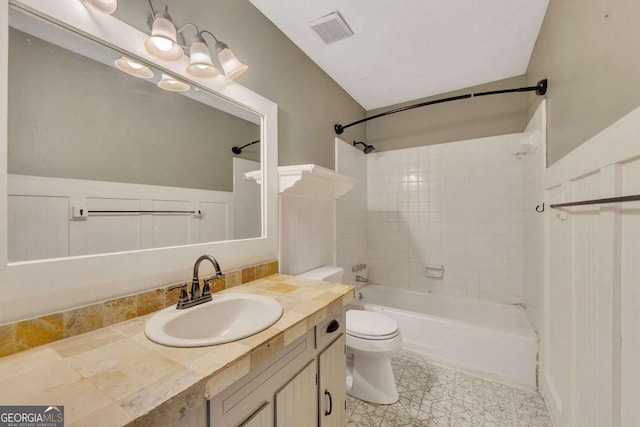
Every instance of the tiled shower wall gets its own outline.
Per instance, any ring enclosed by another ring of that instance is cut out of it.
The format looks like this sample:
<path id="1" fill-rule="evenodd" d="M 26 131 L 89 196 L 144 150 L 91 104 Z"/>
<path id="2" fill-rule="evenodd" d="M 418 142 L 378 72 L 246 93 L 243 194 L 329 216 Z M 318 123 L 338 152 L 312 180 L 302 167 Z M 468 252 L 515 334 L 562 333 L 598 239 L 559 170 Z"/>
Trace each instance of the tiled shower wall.
<path id="1" fill-rule="evenodd" d="M 367 249 L 367 162 L 366 155 L 360 150 L 336 137 L 336 172 L 356 178 L 357 182 L 352 190 L 336 201 L 336 255 L 337 265 L 345 270 L 344 283 L 355 284 L 355 278 L 356 274 L 367 276 L 367 270 L 356 272 L 352 271 L 353 266 L 366 263 Z"/>
<path id="2" fill-rule="evenodd" d="M 523 209 L 522 202 L 523 162 L 512 154 L 519 149 L 522 133 L 368 154 L 368 257 L 369 277 L 373 283 L 424 292 L 435 292 L 480 298 L 502 302 L 521 302 L 523 295 Z M 443 279 L 428 278 L 424 275 L 424 264 L 444 266 Z"/>

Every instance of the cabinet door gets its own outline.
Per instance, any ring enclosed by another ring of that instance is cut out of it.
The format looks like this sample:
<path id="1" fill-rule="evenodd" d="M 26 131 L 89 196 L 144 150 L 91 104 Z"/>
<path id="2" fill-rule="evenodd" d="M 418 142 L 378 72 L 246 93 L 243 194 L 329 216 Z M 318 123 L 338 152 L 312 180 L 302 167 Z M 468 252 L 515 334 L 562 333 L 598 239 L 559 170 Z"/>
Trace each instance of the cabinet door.
<path id="1" fill-rule="evenodd" d="M 346 365 L 345 342 L 345 336 L 343 334 L 322 352 L 319 357 L 319 371 L 320 411 L 320 427 L 343 427 L 345 423 L 346 382 Z"/>
<path id="2" fill-rule="evenodd" d="M 266 401 L 255 413 L 240 425 L 240 427 L 273 427 L 273 421 L 270 403 Z"/>
<path id="3" fill-rule="evenodd" d="M 311 427 L 317 425 L 317 396 L 316 373 L 316 366 L 315 360 L 310 363 L 275 395 L 276 415 L 276 427 Z"/>

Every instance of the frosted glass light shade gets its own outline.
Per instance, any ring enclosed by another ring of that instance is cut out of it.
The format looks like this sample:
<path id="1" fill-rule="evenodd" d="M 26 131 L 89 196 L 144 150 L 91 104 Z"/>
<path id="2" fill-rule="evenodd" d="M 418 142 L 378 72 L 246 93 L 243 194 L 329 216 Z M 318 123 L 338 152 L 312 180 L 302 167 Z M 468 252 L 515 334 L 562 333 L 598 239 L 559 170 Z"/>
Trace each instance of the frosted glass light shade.
<path id="1" fill-rule="evenodd" d="M 197 77 L 212 78 L 219 76 L 219 72 L 213 64 L 208 46 L 202 41 L 195 39 L 190 46 L 190 64 L 186 70 L 189 74 Z"/>
<path id="2" fill-rule="evenodd" d="M 177 42 L 177 35 L 175 27 L 168 19 L 159 16 L 154 19 L 151 36 L 145 41 L 145 48 L 147 52 L 156 58 L 168 61 L 178 61 L 183 57 L 184 53 L 181 46 Z"/>
<path id="3" fill-rule="evenodd" d="M 158 82 L 157 86 L 165 90 L 175 92 L 184 92 L 189 90 L 190 86 L 186 83 L 179 80 L 169 75 L 163 74 L 162 78 L 160 82 Z"/>
<path id="4" fill-rule="evenodd" d="M 226 44 L 221 42 L 216 42 L 216 48 L 219 61 L 222 66 L 227 80 L 231 80 L 236 78 L 245 72 L 248 68 L 248 66 L 240 62 Z"/>
<path id="5" fill-rule="evenodd" d="M 117 8 L 117 0 L 85 0 L 85 2 L 93 7 L 98 10 L 104 13 L 110 14 L 114 13 Z"/>
<path id="6" fill-rule="evenodd" d="M 122 71 L 130 75 L 141 78 L 149 78 L 153 77 L 153 73 L 151 69 L 144 65 L 123 56 L 119 59 L 115 61 L 116 67 Z"/>

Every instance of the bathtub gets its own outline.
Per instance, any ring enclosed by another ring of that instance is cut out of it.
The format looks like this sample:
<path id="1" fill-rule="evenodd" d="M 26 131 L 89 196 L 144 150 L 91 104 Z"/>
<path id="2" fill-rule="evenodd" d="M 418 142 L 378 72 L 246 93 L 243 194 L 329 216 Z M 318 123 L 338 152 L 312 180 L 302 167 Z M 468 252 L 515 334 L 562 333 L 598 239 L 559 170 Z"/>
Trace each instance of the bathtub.
<path id="1" fill-rule="evenodd" d="M 537 350 L 537 337 L 521 307 L 487 302 L 468 298 L 407 291 L 375 285 L 366 285 L 356 291 L 357 308 L 382 313 L 394 319 L 399 325 L 403 341 L 403 349 L 423 355 L 436 362 L 464 369 L 512 384 L 530 388 L 536 388 Z"/>

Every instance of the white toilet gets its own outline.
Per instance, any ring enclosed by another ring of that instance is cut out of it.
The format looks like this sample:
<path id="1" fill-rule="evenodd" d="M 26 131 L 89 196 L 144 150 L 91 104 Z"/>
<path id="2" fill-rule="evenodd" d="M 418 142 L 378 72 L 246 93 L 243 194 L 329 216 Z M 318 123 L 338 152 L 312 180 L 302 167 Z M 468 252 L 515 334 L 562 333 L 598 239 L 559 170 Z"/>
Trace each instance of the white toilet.
<path id="1" fill-rule="evenodd" d="M 391 357 L 400 349 L 402 341 L 398 325 L 394 320 L 384 315 L 362 310 L 348 310 L 346 314 L 347 375 L 346 381 L 348 394 L 365 401 L 380 404 L 391 404 L 396 402 L 399 397 L 391 364 Z M 343 280 L 344 272 L 342 268 L 330 266 L 329 265 L 297 275 L 301 277 L 338 283 Z"/>

